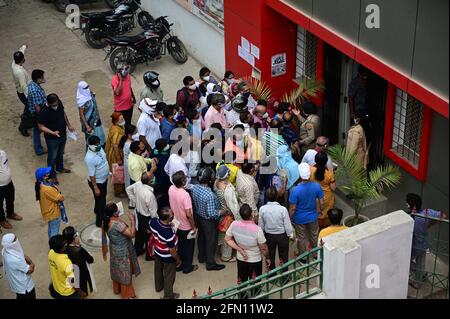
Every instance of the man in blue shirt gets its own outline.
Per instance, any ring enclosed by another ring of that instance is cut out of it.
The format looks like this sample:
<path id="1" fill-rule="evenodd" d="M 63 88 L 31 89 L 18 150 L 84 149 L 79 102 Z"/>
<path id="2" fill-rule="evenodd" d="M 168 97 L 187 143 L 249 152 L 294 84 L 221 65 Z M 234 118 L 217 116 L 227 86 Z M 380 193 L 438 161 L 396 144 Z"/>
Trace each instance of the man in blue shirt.
<path id="1" fill-rule="evenodd" d="M 319 230 L 318 220 L 318 216 L 321 215 L 324 205 L 324 194 L 319 183 L 309 181 L 310 179 L 311 173 L 309 164 L 303 163 L 299 165 L 299 171 L 302 182 L 292 190 L 289 197 L 289 212 L 291 219 L 293 216 L 294 226 L 296 231 L 298 250 L 299 255 L 301 255 L 309 249 L 315 248 L 317 246 Z M 320 212 L 317 211 L 317 207 L 316 200 L 319 200 Z"/>
<path id="2" fill-rule="evenodd" d="M 161 122 L 160 126 L 162 138 L 166 140 L 169 144 L 175 144 L 175 141 L 171 140 L 170 136 L 172 132 L 177 126 L 176 122 L 175 121 L 175 117 L 177 116 L 177 112 L 175 106 L 173 105 L 167 105 L 163 111 L 164 117 L 162 121 Z"/>
<path id="3" fill-rule="evenodd" d="M 429 247 L 428 238 L 428 229 L 437 223 L 433 219 L 447 219 L 448 217 L 445 213 L 436 211 L 431 209 L 422 209 L 422 200 L 420 196 L 416 194 L 410 193 L 406 197 L 407 206 L 409 210 L 407 214 L 413 214 L 412 217 L 414 220 L 414 226 L 411 259 L 411 271 L 414 275 L 414 280 L 410 281 L 410 285 L 417 289 L 419 289 L 426 278 L 426 274 L 425 270 L 426 266 L 426 254 Z"/>
<path id="4" fill-rule="evenodd" d="M 209 271 L 215 271 L 222 270 L 225 266 L 216 263 L 215 258 L 218 242 L 218 230 L 217 230 L 220 217 L 225 213 L 221 208 L 218 198 L 211 188 L 214 181 L 214 170 L 210 167 L 204 167 L 198 171 L 198 182 L 201 184 L 194 184 L 191 190 L 191 195 L 195 210 L 196 220 L 198 227 L 198 261 L 202 263 L 206 262 L 206 269 Z"/>
<path id="5" fill-rule="evenodd" d="M 41 85 L 47 82 L 44 77 L 44 71 L 40 70 L 32 70 L 32 81 L 28 85 L 28 105 L 31 116 L 36 119 L 42 108 L 47 105 L 47 101 L 45 92 Z M 38 127 L 37 121 L 35 119 L 33 129 L 33 145 L 36 155 L 40 156 L 44 154 L 43 148 L 41 142 L 40 136 L 41 132 Z"/>
<path id="6" fill-rule="evenodd" d="M 94 195 L 95 205 L 94 211 L 96 216 L 96 227 L 102 227 L 102 220 L 106 204 L 107 186 L 109 171 L 109 165 L 105 153 L 100 144 L 101 142 L 99 137 L 93 135 L 88 138 L 88 149 L 84 159 L 88 170 L 88 183 Z"/>

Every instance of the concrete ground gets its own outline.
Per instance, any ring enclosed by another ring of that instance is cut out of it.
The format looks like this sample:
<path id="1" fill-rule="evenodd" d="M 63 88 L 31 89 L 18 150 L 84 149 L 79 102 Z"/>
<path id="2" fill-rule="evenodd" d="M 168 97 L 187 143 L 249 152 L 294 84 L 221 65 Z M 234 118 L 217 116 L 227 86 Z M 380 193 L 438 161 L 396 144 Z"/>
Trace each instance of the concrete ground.
<path id="1" fill-rule="evenodd" d="M 45 70 L 47 82 L 44 86 L 46 93 L 57 93 L 63 102 L 71 124 L 80 132 L 80 125 L 75 100 L 77 82 L 85 79 L 96 93 L 106 133 L 110 125 L 109 117 L 113 110 L 110 83 L 112 74 L 108 62 L 103 60 L 106 52 L 89 48 L 79 30 L 71 31 L 64 26 L 65 15 L 56 11 L 53 5 L 39 0 L 2 0 L 7 6 L 0 6 L 0 133 L 0 148 L 7 152 L 16 190 L 16 212 L 23 216 L 24 220 L 19 222 L 11 221 L 13 226 L 12 230 L 20 240 L 24 250 L 36 264 L 36 269 L 33 275 L 38 298 L 50 298 L 48 291 L 50 275 L 47 257 L 48 249 L 47 224 L 42 221 L 39 206 L 34 197 L 34 169 L 46 166 L 46 156 L 38 157 L 33 153 L 31 137 L 22 137 L 17 129 L 23 107 L 16 95 L 10 68 L 13 54 L 23 43 L 28 45 L 25 67 L 31 75 L 32 70 L 37 68 Z M 82 137 L 76 142 L 68 141 L 65 156 L 65 163 L 73 173 L 59 176 L 60 183 L 71 225 L 79 229 L 94 222 L 92 194 L 87 184 L 87 172 L 84 165 L 84 142 Z M 182 84 L 182 79 L 186 74 L 197 75 L 201 65 L 192 58 L 184 65 L 179 65 L 169 56 L 148 65 L 139 65 L 132 80 L 134 92 L 138 95 L 143 87 L 142 74 L 148 70 L 154 70 L 160 73 L 161 83 L 168 102 L 174 102 L 176 92 Z M 232 263 L 221 272 L 207 272 L 202 264 L 199 270 L 189 275 L 177 274 L 174 291 L 180 292 L 182 298 L 191 298 L 194 288 L 199 294 L 205 294 L 209 286 L 215 291 L 234 285 L 236 280 L 236 264 Z M 119 298 L 113 294 L 109 271 L 109 262 L 103 262 L 100 250 L 87 247 L 95 259 L 94 269 L 98 290 L 93 298 Z M 133 281 L 138 298 L 159 298 L 163 295 L 154 291 L 153 262 L 145 262 L 142 257 L 138 259 L 143 273 Z M 9 289 L 6 279 L 2 278 L 0 282 L 0 298 L 16 298 Z M 84 9 L 94 10 L 107 8 L 101 3 Z M 111 192 L 108 196 L 108 201 L 118 201 Z M 135 111 L 133 122 L 137 122 L 138 111 Z"/>

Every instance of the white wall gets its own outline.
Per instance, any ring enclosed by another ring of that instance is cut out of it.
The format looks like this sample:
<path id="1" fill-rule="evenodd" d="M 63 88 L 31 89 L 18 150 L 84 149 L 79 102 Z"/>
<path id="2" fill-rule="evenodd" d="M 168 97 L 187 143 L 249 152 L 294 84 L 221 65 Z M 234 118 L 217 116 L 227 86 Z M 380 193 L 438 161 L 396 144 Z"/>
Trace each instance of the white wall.
<path id="1" fill-rule="evenodd" d="M 412 238 L 414 223 L 411 217 L 403 211 L 398 211 L 369 221 L 360 225 L 324 238 L 323 291 L 326 298 L 337 299 L 406 299 L 407 296 Z M 379 270 L 379 287 L 371 287 L 367 285 L 368 278 L 373 278 L 374 271 L 367 273 L 369 265 L 376 265 Z"/>
<path id="2" fill-rule="evenodd" d="M 183 42 L 192 56 L 202 64 L 206 66 L 217 76 L 222 79 L 225 69 L 225 52 L 224 35 L 218 31 L 213 27 L 194 15 L 178 4 L 173 0 L 143 0 L 142 5 L 155 19 L 160 16 L 168 16 L 168 21 L 174 24 L 173 28 L 174 32 Z M 195 70 L 194 78 L 198 77 L 198 70 Z"/>

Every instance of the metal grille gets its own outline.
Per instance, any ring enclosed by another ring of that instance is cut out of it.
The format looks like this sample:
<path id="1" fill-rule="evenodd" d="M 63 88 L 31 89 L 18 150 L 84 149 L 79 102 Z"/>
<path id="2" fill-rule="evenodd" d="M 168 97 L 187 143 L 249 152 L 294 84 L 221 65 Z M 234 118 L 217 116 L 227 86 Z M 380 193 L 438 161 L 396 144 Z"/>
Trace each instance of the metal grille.
<path id="1" fill-rule="evenodd" d="M 420 156 L 420 149 L 423 113 L 424 108 L 423 104 L 400 89 L 397 89 L 394 122 L 393 132 L 392 149 L 401 157 L 407 160 L 416 167 L 418 167 Z"/>
<path id="2" fill-rule="evenodd" d="M 302 28 L 298 26 L 297 39 L 297 49 L 296 72 L 296 78 L 299 79 L 305 76 L 311 79 L 316 77 L 316 65 L 317 43 L 317 39 L 314 35 Z"/>

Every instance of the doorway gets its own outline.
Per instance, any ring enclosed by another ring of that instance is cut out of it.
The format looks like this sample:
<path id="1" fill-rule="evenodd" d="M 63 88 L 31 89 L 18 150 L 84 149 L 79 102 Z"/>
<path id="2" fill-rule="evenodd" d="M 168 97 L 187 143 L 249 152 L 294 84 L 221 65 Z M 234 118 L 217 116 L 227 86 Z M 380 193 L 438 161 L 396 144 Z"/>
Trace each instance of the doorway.
<path id="1" fill-rule="evenodd" d="M 351 125 L 351 119 L 348 94 L 349 86 L 352 80 L 357 76 L 359 64 L 331 46 L 327 44 L 325 46 L 325 70 L 324 79 L 325 83 L 324 102 L 324 107 L 322 120 L 323 124 L 323 135 L 327 136 L 330 140 L 331 145 L 338 143 L 344 145 L 347 143 L 347 133 Z M 370 129 L 366 132 L 368 143 L 370 143 L 369 158 L 369 169 L 376 167 L 384 163 L 383 145 L 384 141 L 385 110 L 388 82 L 384 79 L 369 70 L 367 89 L 367 102 L 369 114 Z"/>

